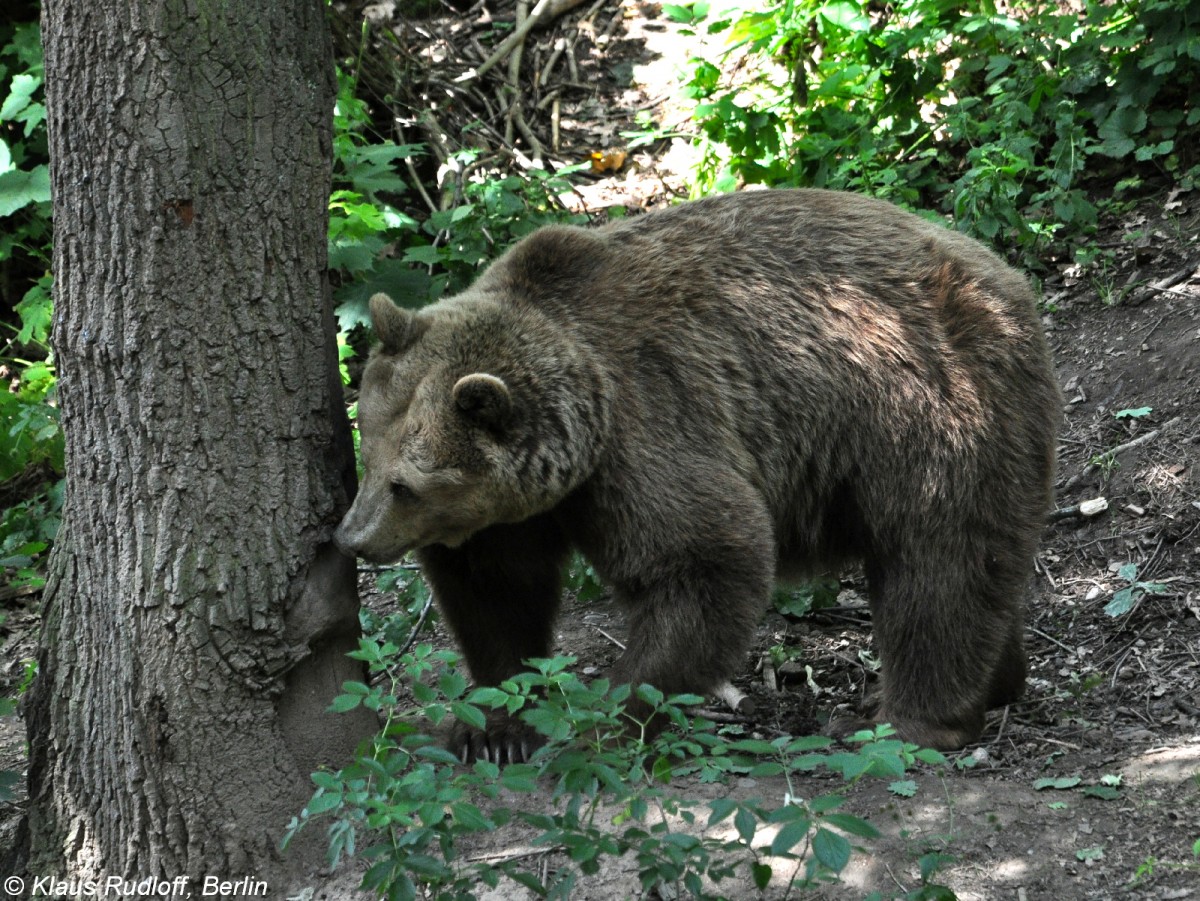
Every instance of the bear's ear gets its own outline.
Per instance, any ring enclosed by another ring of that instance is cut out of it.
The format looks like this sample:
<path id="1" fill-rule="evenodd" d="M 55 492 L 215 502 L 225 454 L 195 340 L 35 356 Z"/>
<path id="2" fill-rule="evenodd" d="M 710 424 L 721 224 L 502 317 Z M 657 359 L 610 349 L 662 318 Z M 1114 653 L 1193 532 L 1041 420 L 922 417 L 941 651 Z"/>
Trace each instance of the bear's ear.
<path id="1" fill-rule="evenodd" d="M 454 384 L 453 397 L 456 404 L 469 418 L 486 427 L 494 429 L 502 429 L 507 422 L 512 412 L 512 399 L 508 388 L 504 381 L 497 376 L 483 373 L 474 373 L 462 377 Z"/>
<path id="2" fill-rule="evenodd" d="M 406 350 L 420 337 L 427 327 L 427 323 L 409 311 L 397 306 L 389 296 L 383 293 L 377 293 L 370 298 L 369 307 L 373 329 L 380 340 L 385 351 L 395 353 Z"/>

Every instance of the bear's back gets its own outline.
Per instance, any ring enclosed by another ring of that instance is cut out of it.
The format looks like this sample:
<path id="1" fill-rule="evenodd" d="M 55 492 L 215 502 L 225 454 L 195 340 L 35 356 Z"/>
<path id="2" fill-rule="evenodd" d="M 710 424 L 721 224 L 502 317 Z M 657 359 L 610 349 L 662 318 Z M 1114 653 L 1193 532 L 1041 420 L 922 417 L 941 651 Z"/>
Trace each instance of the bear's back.
<path id="1" fill-rule="evenodd" d="M 701 200 L 594 229 L 546 229 L 536 233 L 498 264 L 498 274 L 530 269 L 510 293 L 539 308 L 594 349 L 618 377 L 687 408 L 688 394 L 731 388 L 743 403 L 791 407 L 798 390 L 816 397 L 805 408 L 813 412 L 826 388 L 838 407 L 907 398 L 920 416 L 924 405 L 995 400 L 986 383 L 1025 361 L 1030 372 L 1049 373 L 1048 356 L 1027 280 L 976 241 L 883 202 L 851 194 L 817 190 L 746 192 Z"/>

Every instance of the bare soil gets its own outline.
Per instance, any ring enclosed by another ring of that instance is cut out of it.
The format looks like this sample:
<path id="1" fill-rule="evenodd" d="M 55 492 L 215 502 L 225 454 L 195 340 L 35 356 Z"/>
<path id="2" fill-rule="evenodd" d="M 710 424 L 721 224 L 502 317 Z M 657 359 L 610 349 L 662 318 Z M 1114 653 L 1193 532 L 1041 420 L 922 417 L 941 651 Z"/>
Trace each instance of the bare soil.
<path id="1" fill-rule="evenodd" d="M 1030 584 L 1028 630 L 1031 676 L 1024 700 L 992 715 L 983 741 L 951 758 L 964 766 L 916 769 L 917 793 L 910 799 L 893 794 L 883 782 L 863 782 L 851 791 L 845 809 L 869 818 L 883 833 L 820 898 L 860 898 L 874 890 L 890 896 L 919 886 L 917 860 L 932 849 L 952 858 L 935 876 L 961 899 L 1200 899 L 1200 862 L 1191 851 L 1200 834 L 1200 191 L 1178 192 L 1165 181 L 1130 208 L 1104 223 L 1099 242 L 1111 255 L 1102 267 L 1051 262 L 1043 281 L 1046 328 L 1064 390 L 1067 419 L 1060 443 L 1057 518 L 1048 525 Z M 856 576 L 849 573 L 838 606 L 796 622 L 771 612 L 760 626 L 757 647 L 734 682 L 757 702 L 746 730 L 767 737 L 813 731 L 839 706 L 856 707 L 871 681 L 869 620 Z M 660 125 L 681 125 L 674 70 L 685 62 L 675 26 L 663 20 L 652 5 L 602 7 L 589 38 L 577 46 L 580 63 L 596 74 L 590 91 L 563 106 L 559 162 L 575 162 L 621 143 L 639 109 L 649 111 Z M 666 139 L 631 151 L 620 170 L 581 178 L 574 203 L 593 209 L 616 203 L 635 210 L 666 202 L 679 192 L 689 160 L 685 143 Z M 604 602 L 567 608 L 558 631 L 557 652 L 578 656 L 580 669 L 611 664 L 622 628 L 619 612 Z M 0 692 L 12 691 L 36 645 L 39 598 L 31 596 L 3 600 L 8 619 L 0 628 Z M 580 883 L 574 899 L 641 898 L 634 861 L 617 860 Z M 697 799 L 724 793 L 782 804 L 786 787 L 764 778 L 725 786 L 694 786 Z M 0 717 L 0 770 L 25 768 L 23 723 Z M 1104 609 L 1128 582 L 1117 570 L 1132 562 L 1137 580 L 1161 587 L 1138 595 L 1129 611 L 1112 617 Z M 354 867 L 337 876 L 316 878 L 305 898 L 357 898 Z M 534 836 L 515 829 L 498 832 L 465 851 L 471 854 L 522 852 Z M 768 649 L 781 643 L 798 648 L 797 665 L 769 680 L 760 664 Z M 0 849 L 10 846 L 24 801 L 0 804 Z M 822 776 L 792 787 L 805 798 L 841 790 L 840 781 Z M 785 897 L 789 868 L 780 860 L 768 897 Z M 1107 509 L 1090 516 L 1071 515 L 1069 508 L 1103 497 Z M 1075 788 L 1037 788 L 1038 779 L 1078 777 Z M 757 897 L 749 884 L 723 887 L 731 898 Z M 1084 789 L 1103 784 L 1117 788 L 1113 799 L 1088 795 Z M 561 24 L 535 40 L 548 47 L 568 24 Z M 520 898 L 522 890 L 510 885 L 486 898 Z M 550 852 L 545 867 L 565 866 L 566 857 Z M 1117 412 L 1150 408 L 1144 415 L 1117 417 Z"/>

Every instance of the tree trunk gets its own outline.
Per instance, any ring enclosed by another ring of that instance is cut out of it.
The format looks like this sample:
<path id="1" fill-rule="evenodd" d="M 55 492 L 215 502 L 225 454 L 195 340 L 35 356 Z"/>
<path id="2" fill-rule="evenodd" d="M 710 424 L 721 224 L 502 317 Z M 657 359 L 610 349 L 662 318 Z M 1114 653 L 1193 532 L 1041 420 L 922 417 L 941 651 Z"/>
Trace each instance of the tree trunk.
<path id="1" fill-rule="evenodd" d="M 187 878 L 196 897 L 205 878 L 287 880 L 309 861 L 281 860 L 277 844 L 286 825 L 310 796 L 309 772 L 322 763 L 340 764 L 375 723 L 323 713 L 342 681 L 362 674 L 343 654 L 356 643 L 358 606 L 353 562 L 334 553 L 327 539 L 353 492 L 354 461 L 339 381 L 326 271 L 326 230 L 335 81 L 322 0 L 45 0 L 43 28 L 54 200 L 56 300 L 54 337 L 67 456 L 67 500 L 47 583 L 39 674 L 29 702 L 31 871 L 63 878 Z"/>

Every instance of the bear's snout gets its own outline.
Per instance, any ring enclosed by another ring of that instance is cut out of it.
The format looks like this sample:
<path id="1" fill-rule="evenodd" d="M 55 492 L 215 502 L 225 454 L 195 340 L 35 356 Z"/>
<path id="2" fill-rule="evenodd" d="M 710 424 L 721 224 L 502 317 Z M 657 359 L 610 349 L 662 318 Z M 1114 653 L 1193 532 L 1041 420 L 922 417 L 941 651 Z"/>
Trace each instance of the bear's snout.
<path id="1" fill-rule="evenodd" d="M 391 562 L 380 558 L 388 555 L 381 546 L 390 542 L 381 540 L 381 524 L 379 520 L 383 511 L 383 506 L 365 497 L 368 492 L 361 490 L 333 534 L 333 542 L 342 553 L 352 557 L 362 557 L 373 562 Z"/>
<path id="2" fill-rule="evenodd" d="M 358 558 L 358 549 L 350 533 L 344 528 L 345 520 L 343 519 L 334 532 L 332 539 L 335 546 L 341 553 L 349 557 L 354 558 Z"/>

